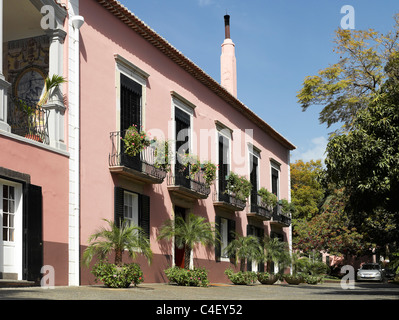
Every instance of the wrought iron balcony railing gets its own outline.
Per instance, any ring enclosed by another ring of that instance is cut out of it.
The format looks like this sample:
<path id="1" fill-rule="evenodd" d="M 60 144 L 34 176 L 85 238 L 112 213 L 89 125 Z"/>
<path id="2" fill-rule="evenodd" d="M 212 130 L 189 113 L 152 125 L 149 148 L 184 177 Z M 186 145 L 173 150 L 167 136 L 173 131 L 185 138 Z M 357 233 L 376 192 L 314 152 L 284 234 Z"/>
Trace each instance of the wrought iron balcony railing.
<path id="1" fill-rule="evenodd" d="M 173 174 L 169 174 L 168 179 L 168 190 L 178 193 L 187 197 L 199 199 L 204 199 L 208 197 L 210 193 L 210 187 L 206 184 L 203 171 L 202 170 L 198 172 L 193 176 L 189 176 L 189 167 L 184 170 L 177 163 Z"/>
<path id="2" fill-rule="evenodd" d="M 215 185 L 215 191 L 213 194 L 213 202 L 214 206 L 222 207 L 222 208 L 234 211 L 241 211 L 245 209 L 246 205 L 246 200 L 243 200 L 239 199 L 233 195 L 226 192 L 219 187 L 219 182 L 220 181 L 216 180 Z"/>
<path id="3" fill-rule="evenodd" d="M 155 148 L 150 146 L 146 148 L 139 154 L 135 156 L 128 156 L 124 151 L 123 141 L 120 138 L 124 136 L 124 132 L 117 131 L 117 132 L 110 132 L 111 146 L 111 152 L 109 155 L 109 164 L 111 172 L 119 173 L 134 179 L 140 180 L 146 183 L 162 183 L 165 178 L 167 173 L 163 168 L 156 166 L 155 161 Z"/>
<path id="4" fill-rule="evenodd" d="M 276 224 L 278 224 L 284 226 L 289 226 L 291 223 L 291 218 L 289 213 L 283 213 L 281 204 L 278 204 L 274 207 L 273 212 L 272 221 Z"/>
<path id="5" fill-rule="evenodd" d="M 49 111 L 38 105 L 37 102 L 20 99 L 14 96 L 8 96 L 8 123 L 11 128 L 11 132 L 17 135 L 25 137 L 42 143 L 49 144 L 48 119 L 49 115 Z"/>
<path id="6" fill-rule="evenodd" d="M 272 217 L 272 213 L 273 215 L 271 208 L 267 208 L 269 207 L 263 202 L 261 197 L 260 195 L 256 193 L 252 193 L 251 196 L 251 201 L 250 210 L 248 214 L 253 216 L 267 220 L 270 220 Z"/>

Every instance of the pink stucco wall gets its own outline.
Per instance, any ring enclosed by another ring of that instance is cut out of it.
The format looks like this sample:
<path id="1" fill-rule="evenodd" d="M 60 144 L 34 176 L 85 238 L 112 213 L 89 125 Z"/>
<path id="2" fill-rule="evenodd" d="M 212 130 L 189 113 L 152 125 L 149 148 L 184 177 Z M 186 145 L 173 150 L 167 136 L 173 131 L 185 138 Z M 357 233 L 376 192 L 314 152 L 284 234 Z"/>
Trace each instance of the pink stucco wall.
<path id="1" fill-rule="evenodd" d="M 43 238 L 44 264 L 53 266 L 56 270 L 55 277 L 55 285 L 66 285 L 68 282 L 68 246 L 68 157 L 64 155 L 44 149 L 44 148 L 1 135 L 0 138 L 0 148 L 2 156 L 0 156 L 0 167 L 29 175 L 31 179 L 31 183 L 42 187 L 43 203 Z"/>
<path id="2" fill-rule="evenodd" d="M 94 1 L 88 0 L 80 3 L 80 13 L 85 19 L 85 23 L 80 30 L 81 36 L 80 44 L 81 48 L 81 246 L 86 246 L 88 237 L 100 226 L 105 224 L 100 219 L 113 219 L 114 209 L 114 184 L 121 182 L 109 172 L 108 158 L 111 148 L 109 133 L 117 130 L 116 64 L 114 54 L 118 54 L 150 75 L 146 85 L 145 126 L 147 130 L 158 129 L 168 133 L 168 122 L 171 118 L 171 90 L 176 92 L 195 105 L 193 123 L 194 131 L 199 134 L 200 129 L 215 130 L 215 118 L 231 129 L 242 128 L 254 128 L 254 145 L 261 150 L 260 169 L 260 185 L 271 189 L 270 157 L 281 163 L 280 190 L 280 198 L 287 198 L 289 193 L 288 178 L 287 149 L 256 126 L 164 55 Z M 160 256 L 172 254 L 165 249 L 166 244 L 156 242 L 157 230 L 165 220 L 172 217 L 172 201 L 165 181 L 159 185 L 145 185 L 143 192 L 151 197 L 151 241 L 154 254 Z M 192 209 L 196 214 L 206 216 L 212 223 L 216 219 L 211 194 L 207 199 L 197 201 Z M 214 261 L 213 250 L 200 249 L 195 251 L 195 258 Z M 247 217 L 245 211 L 238 214 L 241 219 L 236 219 L 238 231 L 246 235 Z M 240 151 L 246 162 L 243 171 L 249 177 L 247 149 L 243 138 Z M 158 273 L 154 276 L 149 275 L 151 281 L 161 281 L 162 276 Z M 232 171 L 238 171 L 240 167 L 233 164 Z M 265 227 L 270 233 L 270 226 L 265 222 Z"/>

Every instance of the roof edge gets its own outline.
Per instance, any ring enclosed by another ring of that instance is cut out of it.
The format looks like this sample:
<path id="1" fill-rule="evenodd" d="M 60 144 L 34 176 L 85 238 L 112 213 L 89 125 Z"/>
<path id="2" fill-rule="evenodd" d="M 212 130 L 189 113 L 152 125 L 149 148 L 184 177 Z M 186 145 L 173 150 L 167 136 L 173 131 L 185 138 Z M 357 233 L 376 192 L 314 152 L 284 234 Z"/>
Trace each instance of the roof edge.
<path id="1" fill-rule="evenodd" d="M 230 93 L 211 77 L 193 62 L 173 46 L 165 39 L 157 33 L 117 0 L 95 0 L 111 13 L 141 36 L 196 79 L 225 101 L 267 133 L 289 150 L 293 150 L 297 147 L 291 143 L 244 104 Z"/>

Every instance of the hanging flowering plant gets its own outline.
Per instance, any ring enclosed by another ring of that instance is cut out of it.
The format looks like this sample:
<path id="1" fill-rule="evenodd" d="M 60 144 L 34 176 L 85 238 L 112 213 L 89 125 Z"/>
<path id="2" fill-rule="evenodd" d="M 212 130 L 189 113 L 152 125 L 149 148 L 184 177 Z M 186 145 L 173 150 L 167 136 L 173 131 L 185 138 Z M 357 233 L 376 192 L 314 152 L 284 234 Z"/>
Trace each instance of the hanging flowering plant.
<path id="1" fill-rule="evenodd" d="M 215 164 L 214 164 L 209 161 L 202 163 L 202 168 L 204 172 L 204 176 L 206 184 L 208 187 L 212 184 L 216 177 L 216 172 L 217 168 Z"/>
<path id="2" fill-rule="evenodd" d="M 244 201 L 246 201 L 250 194 L 252 188 L 252 184 L 243 176 L 240 176 L 232 172 L 228 175 L 227 182 L 227 187 L 225 192 L 234 196 L 238 199 Z"/>
<path id="3" fill-rule="evenodd" d="M 155 159 L 154 164 L 156 168 L 159 168 L 167 172 L 169 172 L 170 171 L 172 155 L 169 141 L 157 140 L 155 137 L 154 147 L 155 145 L 155 154 L 154 152 Z"/>
<path id="4" fill-rule="evenodd" d="M 184 172 L 188 167 L 189 170 L 187 178 L 192 179 L 194 179 L 197 174 L 201 169 L 201 164 L 197 156 L 187 153 L 183 152 L 178 154 L 178 161 L 182 166 L 181 170 Z"/>
<path id="5" fill-rule="evenodd" d="M 147 136 L 146 132 L 143 130 L 138 131 L 137 125 L 131 125 L 126 131 L 125 135 L 121 140 L 123 141 L 124 145 L 124 153 L 130 156 L 135 156 L 141 152 L 143 150 L 150 145 L 150 141 Z"/>

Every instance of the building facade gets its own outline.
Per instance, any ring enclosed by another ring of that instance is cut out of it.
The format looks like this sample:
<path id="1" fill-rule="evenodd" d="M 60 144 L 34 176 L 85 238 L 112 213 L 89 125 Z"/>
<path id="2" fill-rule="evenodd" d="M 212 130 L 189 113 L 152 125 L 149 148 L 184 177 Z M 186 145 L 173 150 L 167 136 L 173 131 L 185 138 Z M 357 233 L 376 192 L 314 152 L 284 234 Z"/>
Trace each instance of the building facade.
<path id="1" fill-rule="evenodd" d="M 80 260 L 90 235 L 105 223 L 103 219 L 129 219 L 147 232 L 154 255 L 153 262 L 150 266 L 142 258 L 138 259 L 147 282 L 166 282 L 163 270 L 172 265 L 183 265 L 182 251 L 171 242 L 157 240 L 160 228 L 167 219 L 194 213 L 217 225 L 221 235 L 221 245 L 214 248 L 197 247 L 193 251 L 191 265 L 206 267 L 211 282 L 226 282 L 224 270 L 232 264 L 222 251 L 231 239 L 231 230 L 241 235 L 274 236 L 290 243 L 290 218 L 282 214 L 277 206 L 274 212 L 266 210 L 260 205 L 256 191 L 264 187 L 282 199 L 290 200 L 289 159 L 293 145 L 237 99 L 236 64 L 228 16 L 225 22 L 225 37 L 222 47 L 220 84 L 210 77 L 116 0 L 57 1 L 53 0 L 20 0 L 2 3 L 4 24 L 3 30 L 3 68 L 0 76 L 2 99 L 0 109 L 0 188 L 2 198 L 0 212 L 3 218 L 0 268 L 1 276 L 36 281 L 44 264 L 54 267 L 56 285 L 77 285 L 94 283 L 89 269 L 81 265 Z M 136 157 L 129 157 L 123 151 L 122 139 L 126 131 L 133 124 L 143 128 L 151 137 L 168 140 L 174 156 L 180 149 L 197 156 L 201 161 L 209 160 L 218 165 L 217 178 L 210 186 L 205 184 L 201 171 L 191 178 L 181 171 L 179 161 L 172 162 L 170 171 L 166 172 L 154 166 L 154 152 L 150 147 Z M 21 118 L 20 100 L 36 101 L 42 91 L 44 77 L 54 74 L 62 75 L 66 80 L 43 107 L 33 114 L 43 116 L 28 123 Z M 225 193 L 226 177 L 232 172 L 246 176 L 253 184 L 253 193 L 244 203 Z M 42 138 L 35 142 L 27 134 L 33 131 Z M 263 265 L 250 265 L 251 270 L 261 270 Z M 11 16 L 20 18 L 18 30 L 15 20 L 6 18 Z M 22 18 L 15 2 L 24 8 Z M 55 23 L 46 28 L 50 20 Z"/>

